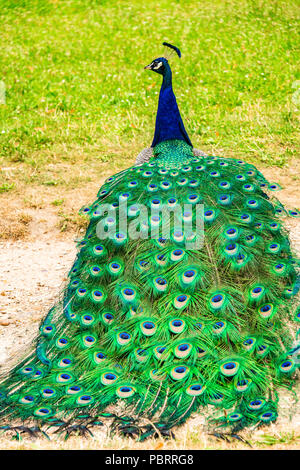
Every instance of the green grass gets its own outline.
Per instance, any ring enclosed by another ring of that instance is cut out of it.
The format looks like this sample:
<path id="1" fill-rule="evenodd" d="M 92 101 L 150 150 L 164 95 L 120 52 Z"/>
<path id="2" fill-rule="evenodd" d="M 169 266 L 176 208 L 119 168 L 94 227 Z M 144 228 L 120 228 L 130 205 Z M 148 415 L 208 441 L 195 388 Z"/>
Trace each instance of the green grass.
<path id="1" fill-rule="evenodd" d="M 180 46 L 183 60 L 173 59 L 174 87 L 182 114 L 194 146 L 215 154 L 236 156 L 258 164 L 283 166 L 296 157 L 299 149 L 299 112 L 300 108 L 299 23 L 300 1 L 227 0 L 185 1 L 163 0 L 157 1 L 75 0 L 0 0 L 0 12 L 2 48 L 0 58 L 0 78 L 6 87 L 6 104 L 0 104 L 0 163 L 2 167 L 14 167 L 14 173 L 4 172 L 0 191 L 18 191 L 22 185 L 68 185 L 75 188 L 106 172 L 113 172 L 132 163 L 140 150 L 151 143 L 161 77 L 143 70 L 143 66 L 162 53 L 162 41 L 166 40 Z M 67 169 L 71 169 L 72 177 L 66 178 Z"/>

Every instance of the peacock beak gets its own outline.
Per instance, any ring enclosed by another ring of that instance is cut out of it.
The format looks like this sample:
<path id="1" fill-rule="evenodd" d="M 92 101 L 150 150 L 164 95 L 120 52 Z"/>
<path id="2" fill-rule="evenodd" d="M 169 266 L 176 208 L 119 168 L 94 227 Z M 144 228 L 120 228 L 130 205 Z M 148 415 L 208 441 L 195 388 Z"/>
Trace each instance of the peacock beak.
<path id="1" fill-rule="evenodd" d="M 144 69 L 150 69 L 151 70 L 152 69 L 151 65 L 153 64 L 150 64 L 146 66 L 145 65 Z"/>

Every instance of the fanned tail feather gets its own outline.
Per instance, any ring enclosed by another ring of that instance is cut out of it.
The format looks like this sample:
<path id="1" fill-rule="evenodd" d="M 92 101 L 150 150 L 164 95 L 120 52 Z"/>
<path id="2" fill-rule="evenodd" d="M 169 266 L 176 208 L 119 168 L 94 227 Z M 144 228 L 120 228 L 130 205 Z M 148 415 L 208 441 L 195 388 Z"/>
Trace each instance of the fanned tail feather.
<path id="1" fill-rule="evenodd" d="M 296 307 L 295 296 L 299 289 L 299 262 L 292 252 L 287 233 L 282 224 L 282 216 L 299 216 L 298 210 L 288 211 L 271 195 L 279 186 L 267 181 L 255 167 L 238 160 L 214 157 L 194 156 L 190 147 L 182 141 L 163 142 L 154 149 L 154 157 L 141 165 L 132 167 L 109 178 L 100 190 L 94 203 L 81 210 L 91 218 L 86 233 L 78 245 L 79 250 L 60 302 L 51 309 L 41 325 L 34 351 L 2 377 L 0 411 L 0 418 L 4 427 L 15 420 L 64 429 L 67 423 L 79 422 L 99 425 L 104 418 L 115 418 L 127 433 L 138 434 L 143 439 L 157 430 L 165 433 L 185 422 L 193 412 L 209 407 L 217 410 L 209 418 L 210 427 L 230 427 L 235 430 L 272 422 L 278 417 L 278 388 L 293 386 L 300 355 L 299 336 L 295 338 L 292 325 L 300 322 L 300 311 Z M 186 203 L 204 205 L 204 244 L 200 250 L 187 248 L 185 235 L 175 229 L 168 240 L 160 235 L 153 239 L 148 236 L 150 228 L 161 227 L 161 217 L 142 217 L 142 207 L 168 207 L 171 213 L 176 205 L 182 206 Z M 141 238 L 132 239 L 118 227 L 122 217 L 127 217 L 139 227 Z M 119 207 L 122 200 L 127 202 L 127 214 L 107 215 L 107 210 Z M 111 234 L 110 238 L 98 239 L 99 227 Z M 105 202 L 106 212 L 101 211 Z"/>

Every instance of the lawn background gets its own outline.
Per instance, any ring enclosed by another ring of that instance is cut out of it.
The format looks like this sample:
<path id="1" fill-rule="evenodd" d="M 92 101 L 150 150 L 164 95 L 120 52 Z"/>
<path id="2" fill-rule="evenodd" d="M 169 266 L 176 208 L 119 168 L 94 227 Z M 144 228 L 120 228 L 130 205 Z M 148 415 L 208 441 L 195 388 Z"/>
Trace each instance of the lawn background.
<path id="1" fill-rule="evenodd" d="M 131 164 L 139 151 L 151 143 L 161 77 L 143 70 L 143 66 L 162 53 L 161 43 L 166 39 L 182 49 L 182 59 L 172 58 L 174 87 L 182 114 L 194 146 L 213 154 L 243 158 L 258 164 L 282 166 L 297 156 L 299 148 L 300 71 L 299 66 L 299 29 L 300 1 L 225 0 L 185 1 L 163 0 L 159 1 L 71 0 L 0 0 L 1 43 L 0 78 L 6 87 L 6 104 L 0 105 L 0 165 L 14 167 L 13 175 L 3 171 L 0 192 L 19 191 L 24 184 L 47 186 L 79 186 L 109 170 L 113 172 Z"/>
<path id="2" fill-rule="evenodd" d="M 98 188 L 107 176 L 133 164 L 138 153 L 152 141 L 160 81 L 160 77 L 142 68 L 162 53 L 162 41 L 172 42 L 182 49 L 182 59 L 172 58 L 174 87 L 185 124 L 194 145 L 210 154 L 241 158 L 256 164 L 270 178 L 280 177 L 285 184 L 286 201 L 296 205 L 298 184 L 300 95 L 299 38 L 300 1 L 229 0 L 177 1 L 56 0 L 0 0 L 0 27 L 1 43 L 0 66 L 0 217 L 0 236 L 2 249 L 11 246 L 10 240 L 20 238 L 16 246 L 33 251 L 45 245 L 57 246 L 57 236 L 71 243 L 75 231 L 84 231 L 86 221 L 77 213 L 80 206 L 95 198 Z M 144 447 L 151 449 L 186 448 L 234 448 L 241 445 L 211 442 L 195 419 L 196 425 L 190 422 L 176 433 L 177 441 L 150 440 Z M 68 443 L 14 442 L 1 437 L 0 448 L 139 448 L 138 444 L 119 438 L 91 440 L 87 443 L 74 437 Z M 257 448 L 297 448 L 299 441 L 299 430 L 282 422 L 262 432 L 252 443 Z M 41 302 L 40 296 L 24 298 L 24 303 Z M 6 328 L 15 328 L 13 321 L 4 319 L 1 324 Z M 45 310 L 46 296 L 39 305 L 39 319 Z"/>

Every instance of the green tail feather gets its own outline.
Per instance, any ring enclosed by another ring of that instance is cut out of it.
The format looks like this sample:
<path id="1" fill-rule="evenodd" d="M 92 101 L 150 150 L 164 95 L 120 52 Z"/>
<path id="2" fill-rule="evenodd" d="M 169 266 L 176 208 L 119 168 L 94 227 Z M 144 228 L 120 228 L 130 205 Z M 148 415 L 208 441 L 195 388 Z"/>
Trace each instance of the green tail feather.
<path id="1" fill-rule="evenodd" d="M 277 388 L 292 386 L 300 355 L 299 338 L 297 345 L 290 325 L 299 321 L 299 306 L 295 313 L 295 295 L 299 287 L 297 272 L 299 263 L 292 253 L 287 234 L 279 219 L 288 212 L 265 191 L 278 189 L 275 184 L 270 185 L 254 166 L 232 159 L 212 157 L 194 157 L 189 146 L 182 141 L 168 141 L 154 148 L 155 157 L 143 165 L 130 168 L 108 179 L 99 192 L 97 201 L 81 210 L 90 216 L 90 222 L 84 238 L 79 242 L 79 250 L 61 300 L 49 313 L 41 325 L 35 350 L 11 371 L 2 377 L 0 418 L 3 425 L 14 420 L 37 420 L 42 425 L 58 425 L 65 419 L 88 419 L 105 413 L 107 406 L 114 407 L 117 415 L 120 404 L 125 404 L 125 416 L 137 422 L 149 419 L 166 429 L 179 426 L 194 412 L 213 404 L 217 414 L 210 417 L 211 426 L 230 426 L 236 429 L 272 422 L 277 418 Z M 162 226 L 158 215 L 152 218 L 143 215 L 143 208 L 168 206 L 171 213 L 175 205 L 204 204 L 204 243 L 201 249 L 186 248 L 184 235 L 175 230 L 170 239 L 164 239 L 160 234 L 154 239 L 147 237 L 149 230 Z M 133 239 L 119 227 L 120 219 L 125 220 L 126 214 L 111 217 L 101 211 L 102 204 L 113 207 L 127 200 L 128 218 L 140 229 L 141 238 Z M 99 230 L 109 231 L 110 238 L 99 240 Z"/>

